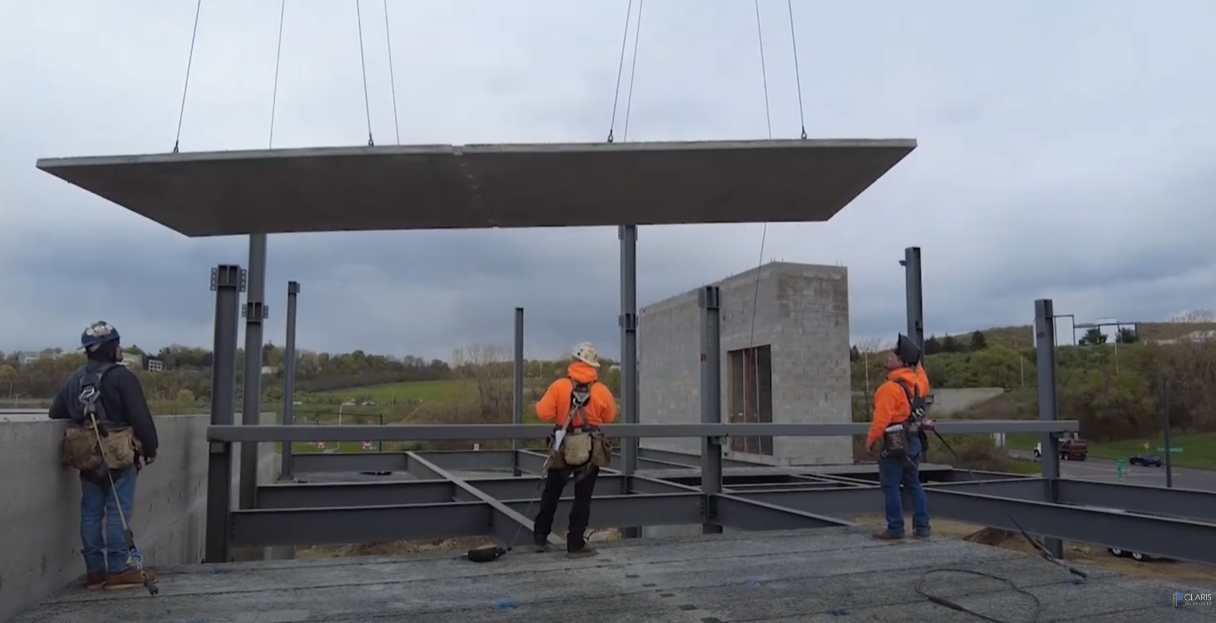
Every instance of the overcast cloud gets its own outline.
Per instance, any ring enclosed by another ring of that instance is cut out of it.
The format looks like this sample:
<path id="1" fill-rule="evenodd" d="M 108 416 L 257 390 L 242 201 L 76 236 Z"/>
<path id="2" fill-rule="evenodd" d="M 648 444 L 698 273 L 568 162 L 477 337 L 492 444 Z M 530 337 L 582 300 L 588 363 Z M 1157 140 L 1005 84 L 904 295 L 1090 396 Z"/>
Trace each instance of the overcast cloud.
<path id="1" fill-rule="evenodd" d="M 1034 298 L 1053 297 L 1058 311 L 1086 319 L 1153 320 L 1187 309 L 1216 307 L 1216 208 L 1216 82 L 1210 69 L 1216 58 L 1216 4 L 1206 0 L 1141 1 L 793 2 L 808 135 L 826 138 L 917 138 L 920 147 L 829 224 L 769 226 L 764 258 L 848 266 L 853 338 L 891 337 L 904 326 L 902 255 L 905 246 L 923 247 L 927 329 L 936 334 L 1031 321 Z M 214 302 L 207 284 L 210 265 L 247 262 L 247 238 L 188 239 L 34 169 L 37 157 L 168 152 L 173 147 L 196 3 L 186 0 L 5 2 L 0 5 L 0 322 L 0 350 L 72 347 L 83 326 L 100 316 L 117 325 L 128 342 L 151 348 L 174 343 L 211 346 Z M 446 357 L 460 344 L 511 341 L 512 307 L 527 308 L 527 355 L 551 357 L 587 338 L 612 357 L 618 352 L 619 277 L 615 228 L 569 230 L 365 233 L 270 236 L 268 339 L 281 344 L 286 280 L 302 282 L 298 343 L 304 348 Z M 401 143 L 583 142 L 607 137 L 627 0 L 389 0 L 389 18 Z M 751 0 L 646 0 L 627 140 L 762 139 L 767 133 L 754 10 Z M 181 134 L 181 151 L 266 148 L 269 138 L 279 1 L 204 0 Z M 361 145 L 367 138 L 354 1 L 290 0 L 285 21 L 273 147 Z M 639 236 L 639 301 L 643 305 L 756 266 L 763 225 L 644 227 Z M 773 135 L 796 138 L 801 127 L 785 1 L 761 0 Z M 362 11 L 372 126 L 377 144 L 396 143 L 383 5 L 364 0 Z M 629 57 L 615 133 L 622 140 Z"/>

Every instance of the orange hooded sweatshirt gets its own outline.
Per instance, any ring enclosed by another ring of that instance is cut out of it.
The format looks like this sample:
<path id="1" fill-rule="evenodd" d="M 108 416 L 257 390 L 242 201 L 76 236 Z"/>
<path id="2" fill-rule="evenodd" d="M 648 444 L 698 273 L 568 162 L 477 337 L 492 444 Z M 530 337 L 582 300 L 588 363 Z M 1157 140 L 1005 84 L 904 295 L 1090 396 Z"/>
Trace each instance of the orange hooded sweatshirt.
<path id="1" fill-rule="evenodd" d="M 596 382 L 598 378 L 596 369 L 580 361 L 575 361 L 568 366 L 568 378 L 558 379 L 551 384 L 544 395 L 536 405 L 536 412 L 539 419 L 546 422 L 553 422 L 560 428 L 565 426 L 569 414 L 574 381 L 591 384 L 588 402 L 581 411 L 591 426 L 598 426 L 612 423 L 615 419 L 617 410 L 615 400 L 610 391 L 604 384 Z M 576 413 L 573 425 L 578 426 L 583 425 L 582 418 Z"/>
<path id="2" fill-rule="evenodd" d="M 873 420 L 867 438 L 867 444 L 875 443 L 881 438 L 886 428 L 894 424 L 904 422 L 911 414 L 911 405 L 903 388 L 895 381 L 903 381 L 911 388 L 916 387 L 919 383 L 916 372 L 909 368 L 904 367 L 888 372 L 888 381 L 884 383 L 875 391 Z"/>
<path id="3" fill-rule="evenodd" d="M 927 374 L 922 363 L 916 367 L 915 374 L 920 391 L 920 397 L 927 397 L 931 392 L 931 388 Z"/>

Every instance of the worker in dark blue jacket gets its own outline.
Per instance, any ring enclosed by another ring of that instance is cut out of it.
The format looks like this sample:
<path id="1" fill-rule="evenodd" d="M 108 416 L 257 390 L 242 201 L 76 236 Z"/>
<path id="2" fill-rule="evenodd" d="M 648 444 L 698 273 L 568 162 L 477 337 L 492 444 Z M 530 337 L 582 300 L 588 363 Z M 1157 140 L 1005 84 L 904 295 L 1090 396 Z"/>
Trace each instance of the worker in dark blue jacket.
<path id="1" fill-rule="evenodd" d="M 108 428 L 120 431 L 131 440 L 133 460 L 122 469 L 108 469 L 104 461 L 96 470 L 81 470 L 81 528 L 82 553 L 86 567 L 86 588 L 114 590 L 143 586 L 143 578 L 139 570 L 129 565 L 122 524 L 131 521 L 137 476 L 141 466 L 150 464 L 157 458 L 158 442 L 156 427 L 137 375 L 121 365 L 122 353 L 119 332 L 106 322 L 96 322 L 86 328 L 81 337 L 81 347 L 87 355 L 87 363 L 72 374 L 54 398 L 49 413 L 51 419 L 72 421 L 78 430 L 92 432 L 90 421 L 82 388 L 95 385 L 97 398 L 92 404 L 103 435 Z"/>

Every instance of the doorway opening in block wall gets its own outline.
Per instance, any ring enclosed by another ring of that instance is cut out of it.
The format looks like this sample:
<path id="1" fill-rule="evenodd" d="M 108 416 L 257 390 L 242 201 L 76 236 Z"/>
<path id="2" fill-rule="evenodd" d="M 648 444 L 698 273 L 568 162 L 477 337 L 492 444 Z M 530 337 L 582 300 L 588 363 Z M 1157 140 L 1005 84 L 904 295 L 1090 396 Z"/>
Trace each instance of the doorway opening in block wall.
<path id="1" fill-rule="evenodd" d="M 728 351 L 729 381 L 729 417 L 731 423 L 772 423 L 772 392 L 771 345 L 763 345 L 750 348 Z M 730 450 L 738 452 L 773 456 L 773 438 L 769 436 L 731 437 Z"/>

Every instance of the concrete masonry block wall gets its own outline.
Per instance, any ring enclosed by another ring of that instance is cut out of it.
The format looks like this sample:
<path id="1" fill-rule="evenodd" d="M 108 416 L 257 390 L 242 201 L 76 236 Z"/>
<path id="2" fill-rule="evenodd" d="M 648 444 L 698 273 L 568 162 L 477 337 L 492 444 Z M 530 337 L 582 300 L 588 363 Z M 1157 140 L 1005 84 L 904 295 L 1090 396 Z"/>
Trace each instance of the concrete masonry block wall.
<path id="1" fill-rule="evenodd" d="M 0 621 L 6 620 L 81 576 L 84 570 L 80 555 L 79 514 L 80 487 L 78 475 L 59 464 L 64 423 L 42 420 L 0 422 L 0 528 Z M 202 561 L 204 537 L 207 458 L 206 431 L 208 415 L 158 416 L 156 420 L 160 445 L 157 461 L 140 473 L 132 522 L 136 542 L 150 566 L 190 564 Z M 278 462 L 272 446 L 265 443 L 259 457 L 259 481 L 269 482 L 277 478 Z M 263 422 L 272 422 L 264 415 Z"/>
<path id="2" fill-rule="evenodd" d="M 851 417 L 848 351 L 849 345 L 847 268 L 789 263 L 771 263 L 759 268 L 759 290 L 756 269 L 717 282 L 721 295 L 722 421 L 729 421 L 729 351 L 767 344 L 772 346 L 773 418 L 774 423 L 817 422 L 849 422 Z M 641 308 L 639 323 L 640 414 L 641 422 L 689 423 L 700 422 L 700 314 L 696 290 Z M 744 458 L 780 464 L 851 463 L 851 444 L 849 438 L 778 438 L 774 439 L 774 456 L 740 455 Z M 643 439 L 642 447 L 699 454 L 701 448 L 697 439 Z"/>

